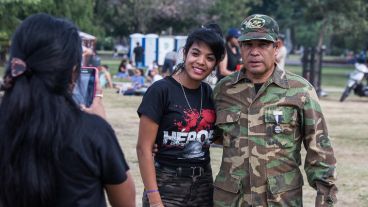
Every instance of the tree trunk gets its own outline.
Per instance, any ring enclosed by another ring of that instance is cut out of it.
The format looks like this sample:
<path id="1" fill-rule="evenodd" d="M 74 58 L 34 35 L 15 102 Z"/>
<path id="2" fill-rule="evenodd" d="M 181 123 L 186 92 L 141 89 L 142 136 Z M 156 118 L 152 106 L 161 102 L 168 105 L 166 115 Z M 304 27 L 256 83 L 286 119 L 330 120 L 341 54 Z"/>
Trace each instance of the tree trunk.
<path id="1" fill-rule="evenodd" d="M 324 40 L 324 35 L 327 30 L 327 21 L 326 16 L 322 21 L 322 23 L 320 28 L 319 37 L 318 41 L 317 50 L 320 50 L 322 47 Z"/>
<path id="2" fill-rule="evenodd" d="M 321 80 L 322 60 L 323 54 L 322 56 L 323 50 L 324 37 L 326 30 L 327 32 L 327 18 L 325 17 L 322 21 L 322 23 L 320 29 L 318 42 L 316 50 L 316 54 L 315 63 L 314 67 L 315 71 L 314 83 L 313 84 L 315 88 L 318 95 L 319 97 L 321 94 Z"/>

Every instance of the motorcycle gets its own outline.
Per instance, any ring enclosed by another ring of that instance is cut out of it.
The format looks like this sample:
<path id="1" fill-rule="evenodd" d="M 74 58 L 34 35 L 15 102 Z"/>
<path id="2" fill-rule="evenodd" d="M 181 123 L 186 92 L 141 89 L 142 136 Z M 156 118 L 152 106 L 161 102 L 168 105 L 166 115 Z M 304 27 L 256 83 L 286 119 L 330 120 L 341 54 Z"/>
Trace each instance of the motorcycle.
<path id="1" fill-rule="evenodd" d="M 354 90 L 354 94 L 362 97 L 367 96 L 368 96 L 368 86 L 364 83 L 364 79 L 368 81 L 368 68 L 366 64 L 362 63 L 355 63 L 355 70 L 349 74 L 349 78 L 347 82 L 347 84 L 341 96 L 340 101 L 341 102 L 342 102 L 348 97 L 352 90 L 353 92 Z"/>

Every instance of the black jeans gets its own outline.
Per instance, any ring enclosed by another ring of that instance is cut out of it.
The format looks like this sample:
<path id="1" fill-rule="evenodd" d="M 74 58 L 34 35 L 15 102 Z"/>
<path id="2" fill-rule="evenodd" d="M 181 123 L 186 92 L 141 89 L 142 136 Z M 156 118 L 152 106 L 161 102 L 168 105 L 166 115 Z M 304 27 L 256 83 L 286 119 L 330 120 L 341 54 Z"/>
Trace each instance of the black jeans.
<path id="1" fill-rule="evenodd" d="M 191 172 L 191 168 L 185 168 L 178 170 L 174 168 L 170 168 L 162 166 L 156 165 L 156 177 L 161 198 L 165 207 L 213 207 L 213 180 L 211 167 L 209 165 L 201 170 L 193 169 L 193 175 L 187 172 Z M 149 207 L 148 199 L 144 194 L 142 199 L 143 207 Z"/>

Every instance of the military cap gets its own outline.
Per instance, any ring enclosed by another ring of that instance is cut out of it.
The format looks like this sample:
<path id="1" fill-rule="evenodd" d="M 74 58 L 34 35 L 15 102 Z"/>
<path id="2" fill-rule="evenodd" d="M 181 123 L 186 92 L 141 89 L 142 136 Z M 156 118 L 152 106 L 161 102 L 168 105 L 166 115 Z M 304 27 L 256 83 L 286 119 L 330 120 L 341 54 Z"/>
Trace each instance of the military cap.
<path id="1" fill-rule="evenodd" d="M 274 42 L 278 39 L 279 27 L 276 21 L 272 18 L 266 15 L 260 14 L 255 14 L 246 18 L 241 24 L 241 35 L 238 39 L 238 41 L 257 40 L 266 40 Z"/>

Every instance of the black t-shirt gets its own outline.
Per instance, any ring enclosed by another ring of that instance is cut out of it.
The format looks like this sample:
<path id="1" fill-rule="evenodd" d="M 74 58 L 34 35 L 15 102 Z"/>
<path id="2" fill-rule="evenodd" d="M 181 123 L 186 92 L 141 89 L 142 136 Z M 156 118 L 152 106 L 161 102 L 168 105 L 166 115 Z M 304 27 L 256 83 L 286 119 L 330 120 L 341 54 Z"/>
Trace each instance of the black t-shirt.
<path id="1" fill-rule="evenodd" d="M 236 69 L 237 65 L 242 63 L 241 60 L 241 55 L 240 51 L 238 47 L 236 47 L 236 53 L 234 54 L 228 44 L 225 45 L 227 56 L 227 70 L 232 71 L 236 71 Z M 219 82 L 224 76 L 220 74 L 220 72 L 217 68 L 217 76 Z"/>
<path id="2" fill-rule="evenodd" d="M 185 92 L 193 112 L 190 108 L 187 103 L 180 85 L 176 80 L 171 77 L 167 77 L 156 82 L 146 91 L 141 104 L 138 109 L 138 114 L 147 116 L 159 125 L 156 141 L 158 145 L 158 152 L 156 153 L 155 160 L 162 164 L 173 166 L 204 166 L 210 162 L 209 151 L 209 146 L 213 139 L 215 116 L 214 106 L 212 98 L 212 88 L 207 84 L 202 82 L 202 103 L 201 118 L 198 118 L 201 102 L 201 87 L 194 89 L 189 89 L 184 87 Z"/>
<path id="3" fill-rule="evenodd" d="M 231 49 L 227 43 L 226 45 L 226 49 L 228 61 L 227 62 L 227 69 L 230 71 L 235 71 L 238 64 L 241 64 L 241 54 L 239 48 L 236 47 L 236 51 L 235 55 L 232 51 L 232 47 Z"/>
<path id="4" fill-rule="evenodd" d="M 139 46 L 135 47 L 133 51 L 135 55 L 135 59 L 136 63 L 138 61 L 143 61 L 143 54 L 144 50 L 143 47 Z"/>
<path id="5" fill-rule="evenodd" d="M 60 172 L 58 178 L 58 186 L 57 199 L 54 206 L 83 206 L 87 207 L 95 206 L 97 207 L 106 206 L 106 202 L 104 194 L 104 186 L 108 184 L 119 184 L 125 181 L 127 178 L 126 172 L 129 168 L 127 164 L 114 132 L 110 125 L 106 121 L 99 117 L 83 113 L 80 119 L 79 131 L 74 134 L 75 136 L 66 144 L 62 151 L 60 161 Z"/>

